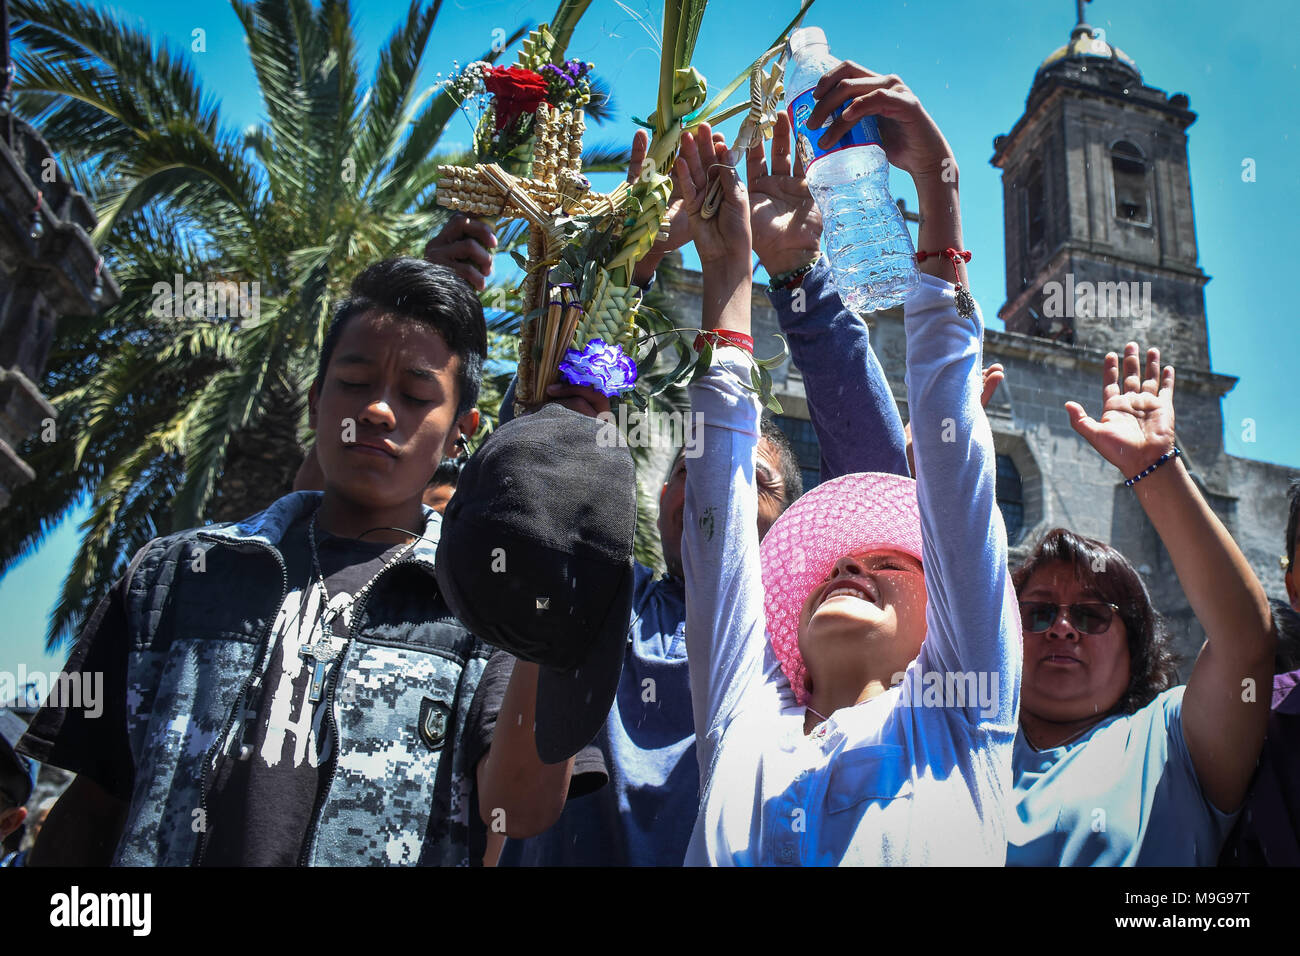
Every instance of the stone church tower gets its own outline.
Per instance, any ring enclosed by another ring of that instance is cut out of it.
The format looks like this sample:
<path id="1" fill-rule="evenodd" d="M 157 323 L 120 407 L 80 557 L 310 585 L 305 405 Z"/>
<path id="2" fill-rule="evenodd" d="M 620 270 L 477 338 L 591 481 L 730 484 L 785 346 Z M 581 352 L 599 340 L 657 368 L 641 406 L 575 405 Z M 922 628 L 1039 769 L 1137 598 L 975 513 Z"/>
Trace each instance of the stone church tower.
<path id="1" fill-rule="evenodd" d="M 998 497 L 1008 532 L 1012 565 L 1022 560 L 1050 528 L 1063 527 L 1111 543 L 1137 566 L 1176 640 L 1185 678 L 1204 638 L 1179 585 L 1169 556 L 1119 473 L 1074 432 L 1062 405 L 1072 399 L 1099 414 L 1101 369 L 1105 355 L 1132 341 L 1161 348 L 1162 360 L 1177 367 L 1177 431 L 1192 477 L 1243 550 L 1271 596 L 1285 597 L 1280 564 L 1286 520 L 1286 487 L 1295 470 L 1226 454 L 1221 400 L 1238 379 L 1211 370 L 1203 287 L 1209 278 L 1199 266 L 1189 170 L 1187 131 L 1196 118 L 1185 96 L 1147 86 L 1135 61 L 1082 21 L 1082 9 L 1067 43 L 1046 57 L 1033 76 L 1024 113 L 1009 133 L 995 137 L 992 163 L 1003 171 L 1007 300 L 998 311 L 1007 329 L 985 331 L 984 365 L 1002 362 L 1008 375 L 987 409 L 997 450 Z M 773 373 L 784 414 L 776 418 L 802 459 L 806 487 L 816 483 L 819 454 L 799 370 L 790 364 Z M 864 316 L 903 419 L 908 419 L 902 308 Z M 754 287 L 754 334 L 759 354 L 775 354 L 776 318 L 759 286 Z M 688 273 L 666 289 L 671 315 L 699 315 L 700 276 Z M 994 303 L 982 302 L 987 322 Z"/>
<path id="2" fill-rule="evenodd" d="M 995 138 L 993 164 L 1003 171 L 1007 303 L 998 311 L 1008 330 L 1107 349 L 1128 336 L 1160 343 L 1170 362 L 1180 368 L 1209 369 L 1203 286 L 1209 280 L 1199 267 L 1192 202 L 1186 129 L 1196 120 L 1184 94 L 1169 95 L 1145 84 L 1134 61 L 1082 22 L 1071 33 L 1069 42 L 1044 60 L 1033 81 L 1025 112 L 1010 133 Z"/>

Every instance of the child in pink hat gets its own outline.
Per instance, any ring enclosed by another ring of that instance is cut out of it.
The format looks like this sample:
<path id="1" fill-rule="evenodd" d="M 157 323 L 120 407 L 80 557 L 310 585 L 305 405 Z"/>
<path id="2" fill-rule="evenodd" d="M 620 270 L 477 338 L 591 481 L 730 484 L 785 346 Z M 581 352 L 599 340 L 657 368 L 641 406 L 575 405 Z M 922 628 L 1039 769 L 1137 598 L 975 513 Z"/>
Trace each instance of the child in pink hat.
<path id="1" fill-rule="evenodd" d="M 982 319 L 958 314 L 950 276 L 965 284 L 965 270 L 937 256 L 922 263 L 922 286 L 905 302 L 909 405 L 917 481 L 893 475 L 852 473 L 823 484 L 796 502 L 774 524 L 760 547 L 755 527 L 754 453 L 760 412 L 743 351 L 719 346 L 712 369 L 692 387 L 693 410 L 704 415 L 703 453 L 687 470 L 684 558 L 687 586 L 687 638 L 702 798 L 686 863 L 719 865 L 1004 864 L 1020 672 L 1020 624 L 1007 567 L 1006 533 L 996 503 L 993 437 L 980 406 Z M 955 160 L 937 126 L 902 82 L 847 62 L 822 78 L 809 128 L 819 129 L 841 105 L 823 140 L 833 144 L 862 116 L 875 116 L 891 163 L 913 174 L 922 208 L 921 249 L 962 249 Z M 703 273 L 704 327 L 749 333 L 750 243 L 747 193 L 704 125 L 694 137 L 685 136 L 676 174 L 688 207 Z M 724 200 L 715 217 L 699 215 L 710 181 L 721 178 Z"/>

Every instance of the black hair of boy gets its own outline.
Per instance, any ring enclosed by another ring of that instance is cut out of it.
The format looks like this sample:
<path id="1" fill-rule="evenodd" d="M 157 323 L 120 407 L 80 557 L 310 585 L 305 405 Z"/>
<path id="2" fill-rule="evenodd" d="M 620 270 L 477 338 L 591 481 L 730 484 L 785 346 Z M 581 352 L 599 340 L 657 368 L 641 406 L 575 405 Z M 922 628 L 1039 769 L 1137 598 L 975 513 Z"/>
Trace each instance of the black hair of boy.
<path id="1" fill-rule="evenodd" d="M 321 346 L 317 379 L 323 379 L 331 357 L 346 324 L 355 317 L 373 311 L 421 322 L 439 334 L 452 354 L 459 358 L 457 371 L 458 399 L 456 412 L 457 418 L 476 406 L 481 383 L 483 365 L 487 350 L 486 327 L 481 303 L 476 294 L 457 274 L 447 267 L 410 257 L 395 257 L 373 264 L 358 275 L 351 284 L 348 296 L 339 304 Z"/>

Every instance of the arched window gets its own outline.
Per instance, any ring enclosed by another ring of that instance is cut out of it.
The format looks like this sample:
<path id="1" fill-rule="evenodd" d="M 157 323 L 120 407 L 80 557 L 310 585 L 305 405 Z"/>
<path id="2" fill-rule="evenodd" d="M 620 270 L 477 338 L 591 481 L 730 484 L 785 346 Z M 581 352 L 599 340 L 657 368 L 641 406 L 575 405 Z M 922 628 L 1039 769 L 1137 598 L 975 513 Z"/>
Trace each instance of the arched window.
<path id="1" fill-rule="evenodd" d="M 1118 219 L 1140 224 L 1149 223 L 1150 219 L 1148 206 L 1147 165 L 1141 151 L 1130 142 L 1121 141 L 1114 144 L 1111 151 L 1115 201 L 1115 213 Z"/>
<path id="2" fill-rule="evenodd" d="M 1024 512 L 1023 492 L 1020 474 L 1010 455 L 998 454 L 996 458 L 996 499 L 1004 520 L 1009 544 L 1014 545 L 1019 539 L 1023 530 Z"/>

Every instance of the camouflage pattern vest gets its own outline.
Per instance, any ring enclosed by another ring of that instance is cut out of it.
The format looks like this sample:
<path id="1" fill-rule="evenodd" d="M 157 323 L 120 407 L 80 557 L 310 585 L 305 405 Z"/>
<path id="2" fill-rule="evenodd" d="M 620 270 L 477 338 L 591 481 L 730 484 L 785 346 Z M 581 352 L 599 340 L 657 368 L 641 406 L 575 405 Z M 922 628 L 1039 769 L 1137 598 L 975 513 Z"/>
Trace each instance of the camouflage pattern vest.
<path id="1" fill-rule="evenodd" d="M 315 808 L 300 862 L 306 865 L 469 865 L 473 768 L 465 765 L 467 713 L 491 649 L 465 630 L 442 601 L 433 573 L 441 517 L 426 508 L 425 539 L 378 577 L 369 595 L 354 607 L 351 637 L 327 684 L 328 717 L 335 743 L 332 773 Z M 196 529 L 153 541 L 139 552 L 128 571 L 126 609 L 129 640 L 127 730 L 135 768 L 134 790 L 115 865 L 189 865 L 201 859 L 208 782 L 255 681 L 269 661 L 272 624 L 287 591 L 285 565 L 277 546 L 293 522 L 317 506 L 320 493 L 302 492 L 282 497 L 263 512 L 241 522 Z"/>

